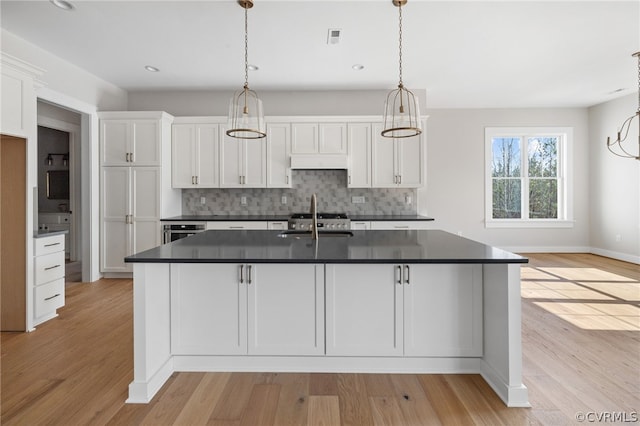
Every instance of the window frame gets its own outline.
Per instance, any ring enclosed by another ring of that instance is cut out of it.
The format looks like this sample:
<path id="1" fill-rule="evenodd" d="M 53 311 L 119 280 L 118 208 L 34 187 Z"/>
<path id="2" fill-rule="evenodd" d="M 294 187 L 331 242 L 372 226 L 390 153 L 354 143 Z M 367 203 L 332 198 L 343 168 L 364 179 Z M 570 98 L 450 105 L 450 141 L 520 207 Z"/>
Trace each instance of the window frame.
<path id="1" fill-rule="evenodd" d="M 570 228 L 574 226 L 573 213 L 573 172 L 572 168 L 573 152 L 573 127 L 543 127 L 485 127 L 485 228 Z M 527 139 L 537 137 L 548 137 L 557 135 L 560 139 L 558 146 L 558 168 L 557 172 L 558 192 L 558 218 L 529 218 L 529 180 L 538 178 L 528 176 L 528 143 Z M 503 137 L 520 138 L 523 142 L 521 148 L 521 174 L 519 178 L 521 183 L 521 218 L 493 218 L 493 187 L 492 164 L 493 159 L 492 140 L 497 137 Z"/>

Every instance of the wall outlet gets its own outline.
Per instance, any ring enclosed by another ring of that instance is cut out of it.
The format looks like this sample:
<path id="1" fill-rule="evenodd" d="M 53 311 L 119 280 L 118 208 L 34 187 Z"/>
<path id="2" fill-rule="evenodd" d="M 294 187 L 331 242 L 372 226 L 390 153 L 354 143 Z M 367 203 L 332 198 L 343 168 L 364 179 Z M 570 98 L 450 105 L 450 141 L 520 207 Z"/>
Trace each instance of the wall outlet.
<path id="1" fill-rule="evenodd" d="M 405 202 L 407 205 L 411 205 L 412 203 L 412 196 L 408 195 L 406 196 L 405 197 Z"/>
<path id="2" fill-rule="evenodd" d="M 353 196 L 351 197 L 352 203 L 365 203 L 365 197 L 363 196 Z"/>
<path id="3" fill-rule="evenodd" d="M 287 197 L 286 195 L 282 195 L 281 198 L 281 204 L 286 205 L 287 203 Z"/>
<path id="4" fill-rule="evenodd" d="M 247 197 L 245 196 L 241 196 L 241 201 L 240 199 L 241 205 L 246 206 L 247 204 Z"/>
<path id="5" fill-rule="evenodd" d="M 201 198 L 200 196 L 200 204 L 202 204 L 202 205 L 206 204 L 206 197 L 202 196 Z"/>

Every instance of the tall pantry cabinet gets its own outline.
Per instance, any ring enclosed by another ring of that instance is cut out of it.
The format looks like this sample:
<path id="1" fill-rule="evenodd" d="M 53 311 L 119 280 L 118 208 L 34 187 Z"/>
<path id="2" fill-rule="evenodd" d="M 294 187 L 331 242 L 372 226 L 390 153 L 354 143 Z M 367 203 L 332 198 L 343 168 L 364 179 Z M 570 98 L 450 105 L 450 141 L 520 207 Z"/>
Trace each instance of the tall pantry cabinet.
<path id="1" fill-rule="evenodd" d="M 124 257 L 161 245 L 161 217 L 181 214 L 181 190 L 173 189 L 171 183 L 171 124 L 174 118 L 165 112 L 100 112 L 100 249 L 100 270 L 104 273 L 128 273 L 132 271 L 131 265 L 124 262 Z"/>

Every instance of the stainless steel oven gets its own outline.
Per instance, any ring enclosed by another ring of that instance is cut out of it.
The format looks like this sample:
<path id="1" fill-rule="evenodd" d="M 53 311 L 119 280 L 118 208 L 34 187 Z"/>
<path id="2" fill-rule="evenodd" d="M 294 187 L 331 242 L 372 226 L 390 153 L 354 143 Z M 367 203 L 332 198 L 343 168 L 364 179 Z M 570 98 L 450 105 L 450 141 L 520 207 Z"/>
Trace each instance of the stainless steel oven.
<path id="1" fill-rule="evenodd" d="M 162 238 L 163 244 L 175 241 L 206 230 L 206 226 L 205 222 L 165 222 L 163 225 L 163 233 Z"/>

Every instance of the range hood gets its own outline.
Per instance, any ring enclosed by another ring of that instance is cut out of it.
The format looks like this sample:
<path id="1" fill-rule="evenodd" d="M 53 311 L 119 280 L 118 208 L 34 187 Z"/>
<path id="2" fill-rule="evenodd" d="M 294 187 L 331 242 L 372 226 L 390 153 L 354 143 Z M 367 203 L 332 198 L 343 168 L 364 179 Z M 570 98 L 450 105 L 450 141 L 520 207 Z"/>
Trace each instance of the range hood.
<path id="1" fill-rule="evenodd" d="M 348 169 L 348 156 L 345 154 L 291 154 L 291 169 Z"/>

